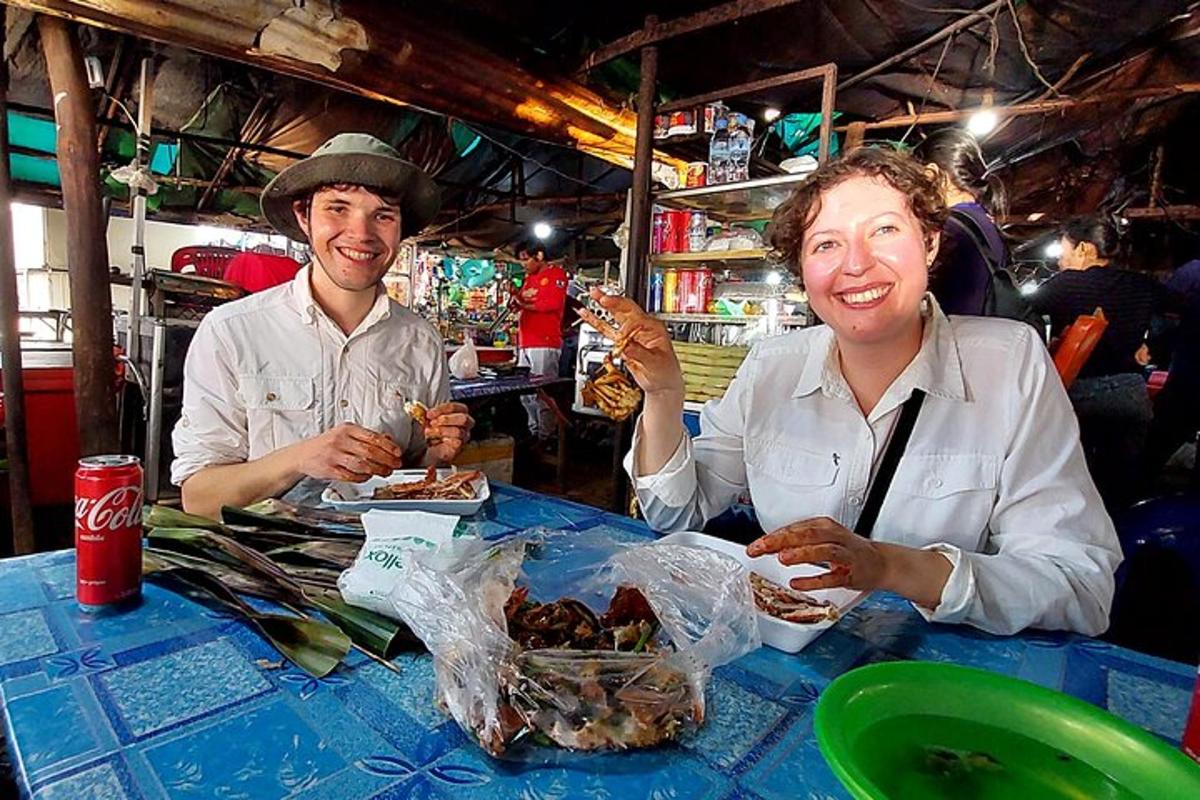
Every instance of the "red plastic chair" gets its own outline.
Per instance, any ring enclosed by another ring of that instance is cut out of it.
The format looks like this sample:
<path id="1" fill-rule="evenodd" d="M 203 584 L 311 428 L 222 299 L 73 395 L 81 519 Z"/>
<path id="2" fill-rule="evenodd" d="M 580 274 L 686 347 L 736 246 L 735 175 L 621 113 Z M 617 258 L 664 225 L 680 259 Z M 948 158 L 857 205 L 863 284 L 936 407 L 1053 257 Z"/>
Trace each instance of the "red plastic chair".
<path id="1" fill-rule="evenodd" d="M 1054 363 L 1065 387 L 1069 389 L 1098 344 L 1108 324 L 1101 308 L 1097 308 L 1092 315 L 1080 315 L 1074 323 L 1066 328 L 1056 345 L 1052 349 Z"/>
<path id="2" fill-rule="evenodd" d="M 176 272 L 193 272 L 199 276 L 218 279 L 222 279 L 227 265 L 230 260 L 241 252 L 237 249 L 216 246 L 190 246 L 180 248 L 173 253 L 171 261 L 171 271 Z"/>

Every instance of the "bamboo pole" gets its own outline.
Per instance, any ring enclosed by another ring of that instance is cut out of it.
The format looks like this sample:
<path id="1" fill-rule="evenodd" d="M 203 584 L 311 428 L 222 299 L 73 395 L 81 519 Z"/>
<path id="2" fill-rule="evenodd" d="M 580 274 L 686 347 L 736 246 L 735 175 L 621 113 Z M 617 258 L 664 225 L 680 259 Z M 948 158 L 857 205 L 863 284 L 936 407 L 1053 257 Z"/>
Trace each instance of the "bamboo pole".
<path id="1" fill-rule="evenodd" d="M 100 196 L 99 157 L 96 142 L 95 110 L 85 75 L 81 47 L 68 23 L 57 17 L 39 16 L 37 20 L 55 108 L 57 135 L 57 152 L 67 224 L 67 254 L 73 326 L 74 390 L 81 456 L 113 452 L 117 449 L 117 426 L 113 340 L 113 323 L 105 224 Z"/>
<path id="2" fill-rule="evenodd" d="M 19 334 L 19 305 L 13 241 L 7 115 L 7 96 L 9 81 L 7 61 L 4 57 L 6 8 L 0 9 L 0 349 L 3 373 L 4 418 L 14 555 L 32 553 L 36 548 L 32 515 L 22 357 Z"/>

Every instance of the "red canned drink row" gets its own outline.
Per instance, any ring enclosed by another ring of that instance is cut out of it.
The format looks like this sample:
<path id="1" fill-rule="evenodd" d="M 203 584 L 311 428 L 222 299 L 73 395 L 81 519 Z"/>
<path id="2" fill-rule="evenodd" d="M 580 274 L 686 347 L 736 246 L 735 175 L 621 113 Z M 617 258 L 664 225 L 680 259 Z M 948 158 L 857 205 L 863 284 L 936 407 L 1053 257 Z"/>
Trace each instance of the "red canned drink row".
<path id="1" fill-rule="evenodd" d="M 656 208 L 653 213 L 651 249 L 653 253 L 684 253 L 693 251 L 693 245 L 699 242 L 699 249 L 703 247 L 704 238 L 703 234 L 706 223 L 706 216 L 701 212 L 693 212 L 682 210 Z M 696 231 L 701 230 L 701 235 L 697 239 Z"/>
<path id="2" fill-rule="evenodd" d="M 670 313 L 706 313 L 713 296 L 714 275 L 709 268 L 677 270 L 676 289 L 670 303 L 672 307 L 663 309 Z M 664 294 L 664 301 L 668 298 Z"/>
<path id="3" fill-rule="evenodd" d="M 80 608 L 86 611 L 95 611 L 137 600 L 141 592 L 143 470 L 139 458 L 128 455 L 101 455 L 80 459 L 75 476 L 76 597 Z"/>

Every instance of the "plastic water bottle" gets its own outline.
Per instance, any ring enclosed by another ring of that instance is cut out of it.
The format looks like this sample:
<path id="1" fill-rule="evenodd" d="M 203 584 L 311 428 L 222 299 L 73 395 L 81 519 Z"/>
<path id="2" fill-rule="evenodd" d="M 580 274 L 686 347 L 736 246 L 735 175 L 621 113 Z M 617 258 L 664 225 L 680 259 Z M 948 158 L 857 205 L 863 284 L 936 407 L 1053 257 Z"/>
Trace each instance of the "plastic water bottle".
<path id="1" fill-rule="evenodd" d="M 747 125 L 741 124 L 735 117 L 735 122 L 731 127 L 729 138 L 729 181 L 744 181 L 749 179 L 749 163 L 752 146 L 752 134 Z"/>
<path id="2" fill-rule="evenodd" d="M 730 163 L 730 137 L 728 119 L 721 117 L 716 120 L 716 127 L 710 141 L 708 177 L 708 184 L 721 184 L 729 181 Z"/>

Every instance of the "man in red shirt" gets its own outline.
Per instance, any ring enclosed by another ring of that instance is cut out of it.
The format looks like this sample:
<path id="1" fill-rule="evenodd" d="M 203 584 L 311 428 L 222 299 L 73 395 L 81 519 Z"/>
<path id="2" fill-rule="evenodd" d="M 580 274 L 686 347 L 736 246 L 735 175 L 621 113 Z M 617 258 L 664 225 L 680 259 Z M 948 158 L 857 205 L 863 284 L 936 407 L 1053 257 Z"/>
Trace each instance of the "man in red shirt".
<path id="1" fill-rule="evenodd" d="M 518 324 L 519 338 L 518 365 L 529 366 L 531 375 L 558 376 L 562 342 L 561 327 L 566 295 L 567 275 L 560 265 L 545 262 L 545 250 L 539 248 L 531 252 L 522 249 L 519 257 L 525 269 L 525 281 L 516 301 L 521 310 Z M 535 395 L 526 395 L 521 400 L 528 414 L 530 432 L 541 441 L 549 439 L 556 429 L 554 415 L 551 409 Z"/>

